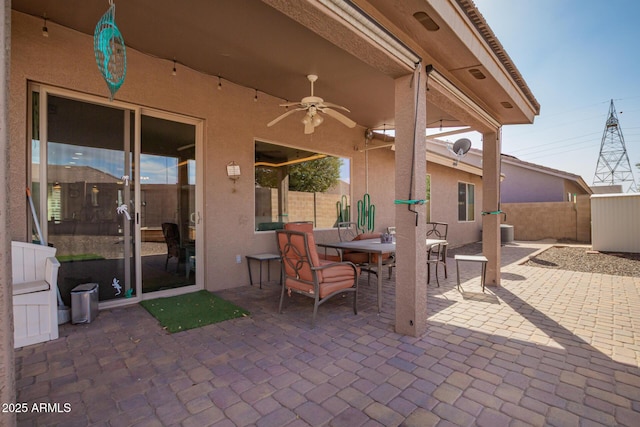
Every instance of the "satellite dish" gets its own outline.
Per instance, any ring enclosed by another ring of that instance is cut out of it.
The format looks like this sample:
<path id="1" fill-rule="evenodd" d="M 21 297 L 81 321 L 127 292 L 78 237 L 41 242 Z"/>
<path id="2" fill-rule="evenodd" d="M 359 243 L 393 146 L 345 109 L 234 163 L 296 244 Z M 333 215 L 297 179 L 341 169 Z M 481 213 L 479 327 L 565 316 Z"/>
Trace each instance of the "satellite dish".
<path id="1" fill-rule="evenodd" d="M 460 138 L 455 143 L 447 145 L 449 150 L 455 157 L 453 165 L 456 166 L 461 158 L 470 150 L 472 144 L 470 140 L 466 138 Z"/>

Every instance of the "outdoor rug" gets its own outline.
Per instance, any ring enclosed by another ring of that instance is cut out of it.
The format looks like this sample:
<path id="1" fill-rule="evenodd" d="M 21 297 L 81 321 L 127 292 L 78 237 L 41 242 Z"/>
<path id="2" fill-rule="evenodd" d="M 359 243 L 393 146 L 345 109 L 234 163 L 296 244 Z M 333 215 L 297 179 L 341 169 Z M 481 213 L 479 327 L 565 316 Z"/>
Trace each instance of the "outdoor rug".
<path id="1" fill-rule="evenodd" d="M 158 320 L 164 329 L 171 333 L 187 330 L 235 318 L 248 316 L 249 312 L 205 290 L 172 297 L 160 298 L 142 301 L 140 304 L 152 315 Z"/>

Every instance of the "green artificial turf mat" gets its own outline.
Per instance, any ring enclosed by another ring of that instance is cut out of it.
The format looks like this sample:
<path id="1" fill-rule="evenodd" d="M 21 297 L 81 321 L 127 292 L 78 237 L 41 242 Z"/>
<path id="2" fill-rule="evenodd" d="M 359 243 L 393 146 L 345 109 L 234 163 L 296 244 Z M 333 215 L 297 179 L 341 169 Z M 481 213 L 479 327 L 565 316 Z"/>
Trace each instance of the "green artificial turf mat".
<path id="1" fill-rule="evenodd" d="M 248 316 L 249 312 L 205 290 L 172 297 L 160 298 L 142 301 L 140 304 L 159 321 L 163 328 L 172 333 L 195 328 L 235 318 Z"/>
<path id="2" fill-rule="evenodd" d="M 97 254 L 88 253 L 86 254 L 64 255 L 59 255 L 56 257 L 60 263 L 61 262 L 85 261 L 98 260 L 102 260 L 106 259 L 102 256 Z"/>

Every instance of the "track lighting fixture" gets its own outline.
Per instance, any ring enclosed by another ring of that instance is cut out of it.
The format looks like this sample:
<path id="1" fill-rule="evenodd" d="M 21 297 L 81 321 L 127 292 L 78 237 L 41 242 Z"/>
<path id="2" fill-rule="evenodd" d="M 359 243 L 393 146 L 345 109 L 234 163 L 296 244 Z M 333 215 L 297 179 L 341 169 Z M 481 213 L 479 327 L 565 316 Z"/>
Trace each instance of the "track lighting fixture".
<path id="1" fill-rule="evenodd" d="M 254 102 L 257 102 L 258 100 L 258 91 L 256 88 L 255 91 Z"/>
<path id="2" fill-rule="evenodd" d="M 222 86 L 221 79 L 220 75 L 218 75 L 218 84 L 217 88 L 218 90 L 222 90 Z"/>
<path id="3" fill-rule="evenodd" d="M 173 63 L 173 65 L 172 76 L 176 76 L 177 72 L 176 67 L 176 61 L 174 58 Z"/>

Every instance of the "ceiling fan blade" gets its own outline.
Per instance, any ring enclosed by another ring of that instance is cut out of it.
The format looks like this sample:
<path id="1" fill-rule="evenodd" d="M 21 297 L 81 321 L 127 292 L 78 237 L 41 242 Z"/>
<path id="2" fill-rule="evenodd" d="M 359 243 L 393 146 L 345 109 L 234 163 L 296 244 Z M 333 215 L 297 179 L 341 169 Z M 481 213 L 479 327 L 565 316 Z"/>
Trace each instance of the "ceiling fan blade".
<path id="1" fill-rule="evenodd" d="M 267 127 L 270 127 L 275 124 L 281 120 L 298 111 L 304 110 L 304 108 L 297 108 L 286 112 L 283 114 L 279 116 L 267 124 Z"/>
<path id="2" fill-rule="evenodd" d="M 350 110 L 345 107 L 335 104 L 327 102 L 323 102 L 323 106 L 326 107 L 328 107 L 336 109 L 340 109 L 347 112 L 350 112 Z"/>
<path id="3" fill-rule="evenodd" d="M 329 116 L 339 121 L 349 128 L 352 128 L 356 126 L 356 122 L 355 122 L 342 114 L 336 111 L 329 108 L 325 108 L 321 111 L 323 112 Z"/>

